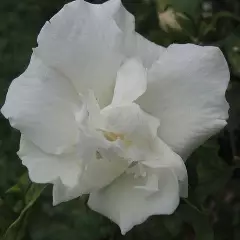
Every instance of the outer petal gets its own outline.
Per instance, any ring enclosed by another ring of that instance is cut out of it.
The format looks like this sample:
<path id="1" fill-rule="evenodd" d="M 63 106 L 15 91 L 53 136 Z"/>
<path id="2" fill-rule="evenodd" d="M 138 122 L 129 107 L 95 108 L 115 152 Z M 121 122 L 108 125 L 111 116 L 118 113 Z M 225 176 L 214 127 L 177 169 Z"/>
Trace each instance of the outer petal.
<path id="1" fill-rule="evenodd" d="M 69 149 L 78 141 L 78 132 L 74 114 L 79 100 L 77 94 L 69 81 L 58 72 L 47 67 L 33 54 L 29 67 L 21 76 L 14 80 L 9 89 L 4 106 L 1 110 L 4 116 L 10 120 L 11 125 L 19 130 L 36 145 L 45 151 L 51 153 L 59 153 Z"/>
<path id="2" fill-rule="evenodd" d="M 113 99 L 112 102 L 113 105 L 117 105 L 125 103 L 131 103 L 134 101 L 146 91 L 147 85 L 147 80 L 146 71 L 140 62 L 135 59 L 129 59 L 129 60 L 125 62 L 121 68 L 119 70 L 117 76 Z"/>
<path id="3" fill-rule="evenodd" d="M 131 37 L 130 35 L 128 42 L 125 47 L 126 51 L 126 55 L 129 57 L 134 57 L 141 60 L 144 66 L 145 67 L 149 69 L 155 61 L 157 61 L 161 55 L 165 52 L 165 48 L 154 43 L 148 40 L 139 34 L 138 33 L 134 33 Z"/>
<path id="4" fill-rule="evenodd" d="M 78 183 L 78 179 L 82 171 L 81 160 L 75 155 L 71 154 L 59 155 L 47 154 L 37 147 L 30 141 L 23 137 L 22 136 L 20 144 L 20 149 L 18 154 L 23 163 L 28 169 L 30 178 L 33 182 L 40 183 L 52 183 L 58 179 L 61 179 L 62 183 L 69 187 L 74 187 Z"/>
<path id="5" fill-rule="evenodd" d="M 159 172 L 158 179 L 158 183 L 154 182 L 155 178 L 148 180 L 144 178 L 136 178 L 132 175 L 125 174 L 118 178 L 114 183 L 100 191 L 90 194 L 90 196 L 88 204 L 90 208 L 106 216 L 119 225 L 121 229 L 122 234 L 124 234 L 137 224 L 140 224 L 146 220 L 149 216 L 157 214 L 170 214 L 175 210 L 179 203 L 179 194 L 178 182 L 173 172 L 169 169 L 163 169 Z M 157 186 L 160 191 L 155 191 Z"/>
<path id="6" fill-rule="evenodd" d="M 204 47 L 188 44 L 186 45 L 174 45 L 170 46 L 154 65 L 149 72 L 148 79 L 148 88 L 144 95 L 139 98 L 138 102 L 143 109 L 161 120 L 161 125 L 159 129 L 159 136 L 176 152 L 181 156 L 185 158 L 197 147 L 213 134 L 226 125 L 226 120 L 228 116 L 228 104 L 225 99 L 225 93 L 229 80 L 229 72 L 228 67 L 223 55 L 219 49 L 214 47 Z"/>
<path id="7" fill-rule="evenodd" d="M 149 68 L 159 57 L 165 50 L 165 48 L 158 45 L 150 41 L 143 37 L 139 34 L 135 32 L 135 20 L 133 15 L 127 11 L 123 5 L 122 6 L 121 0 L 111 0 L 101 5 L 106 11 L 115 21 L 118 26 L 124 33 L 124 39 L 123 43 L 124 47 L 124 54 L 129 58 L 135 58 L 141 60 L 145 68 Z"/>
<path id="8" fill-rule="evenodd" d="M 82 0 L 78 0 L 68 4 L 48 22 L 44 26 L 38 38 L 38 42 L 39 46 L 35 50 L 40 57 L 49 65 L 59 70 L 71 79 L 78 92 L 82 92 L 86 89 L 92 89 L 94 92 L 101 106 L 109 104 L 112 96 L 116 74 L 124 57 L 123 52 L 123 47 L 124 35 L 121 29 L 120 29 L 111 15 L 110 9 L 116 8 L 113 4 L 107 8 L 100 5 L 93 5 Z"/>
<path id="9" fill-rule="evenodd" d="M 123 5 L 121 0 L 111 0 L 104 3 L 105 4 L 97 5 L 101 8 L 106 12 L 104 13 L 109 15 L 109 17 L 113 18 L 119 28 L 123 31 L 126 38 L 130 36 L 134 31 L 135 27 L 135 19 L 133 15 L 129 12 L 127 11 Z"/>
<path id="10" fill-rule="evenodd" d="M 109 104 L 111 98 L 117 71 L 125 58 L 137 57 L 141 59 L 145 67 L 150 67 L 164 49 L 145 39 L 134 31 L 135 24 L 133 15 L 128 12 L 122 5 L 120 0 L 112 0 L 100 5 L 94 5 L 87 3 L 82 0 L 78 0 L 68 4 L 43 27 L 38 39 L 39 46 L 35 51 L 48 65 L 56 68 L 71 79 L 78 92 L 82 92 L 85 89 L 93 89 L 101 107 Z"/>
<path id="11" fill-rule="evenodd" d="M 78 180 L 78 185 L 72 188 L 65 185 L 59 180 L 54 183 L 53 192 L 53 204 L 55 205 L 60 203 L 65 202 L 80 196 L 91 192 L 96 191 L 108 185 L 115 179 L 121 175 L 128 167 L 128 162 L 116 157 L 115 159 L 108 159 L 104 157 L 100 159 L 97 158 L 92 160 L 87 166 L 84 170 L 82 175 Z"/>

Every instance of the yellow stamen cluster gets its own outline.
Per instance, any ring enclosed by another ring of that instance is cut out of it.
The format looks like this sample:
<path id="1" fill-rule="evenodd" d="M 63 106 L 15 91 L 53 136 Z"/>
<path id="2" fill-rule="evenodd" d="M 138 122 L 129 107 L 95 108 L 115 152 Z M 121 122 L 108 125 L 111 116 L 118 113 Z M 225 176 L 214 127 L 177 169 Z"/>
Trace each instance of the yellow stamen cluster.
<path id="1" fill-rule="evenodd" d="M 131 141 L 126 139 L 124 134 L 119 133 L 109 132 L 104 130 L 100 130 L 103 132 L 105 138 L 109 141 L 113 142 L 118 140 L 122 140 L 126 146 L 127 147 L 129 147 L 130 146 L 132 142 Z"/>
<path id="2" fill-rule="evenodd" d="M 113 142 L 111 141 L 115 141 L 119 139 L 123 141 L 124 141 L 124 136 L 123 134 L 110 132 L 103 131 L 103 133 L 105 137 L 107 140 Z"/>

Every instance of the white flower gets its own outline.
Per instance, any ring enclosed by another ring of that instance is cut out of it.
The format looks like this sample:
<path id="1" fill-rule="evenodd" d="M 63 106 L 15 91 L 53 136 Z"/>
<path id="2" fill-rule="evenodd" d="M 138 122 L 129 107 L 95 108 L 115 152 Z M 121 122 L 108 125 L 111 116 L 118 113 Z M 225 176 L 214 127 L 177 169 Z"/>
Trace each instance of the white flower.
<path id="1" fill-rule="evenodd" d="M 225 126 L 228 115 L 228 105 L 224 96 L 229 80 L 228 66 L 220 50 L 214 47 L 202 47 L 194 45 L 172 45 L 166 49 L 146 40 L 134 31 L 134 17 L 126 11 L 119 0 L 112 0 L 101 5 L 92 5 L 82 0 L 78 0 L 67 5 L 44 26 L 38 38 L 38 47 L 34 49 L 30 64 L 26 71 L 11 84 L 2 113 L 9 119 L 12 126 L 20 130 L 22 134 L 19 155 L 23 163 L 28 169 L 31 180 L 38 183 L 53 183 L 53 203 L 57 204 L 90 192 L 89 207 L 106 216 L 119 225 L 123 234 L 135 225 L 143 222 L 152 214 L 171 214 L 178 206 L 179 196 L 187 197 L 187 172 L 183 161 L 192 151 L 220 129 Z"/>

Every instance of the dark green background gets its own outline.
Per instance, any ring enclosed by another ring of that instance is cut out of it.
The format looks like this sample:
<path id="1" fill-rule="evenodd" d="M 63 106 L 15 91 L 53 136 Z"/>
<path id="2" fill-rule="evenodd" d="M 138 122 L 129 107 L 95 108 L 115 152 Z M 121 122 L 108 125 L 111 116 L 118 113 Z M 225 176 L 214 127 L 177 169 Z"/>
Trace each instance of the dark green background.
<path id="1" fill-rule="evenodd" d="M 231 106 L 229 124 L 219 135 L 212 138 L 196 151 L 187 162 L 190 195 L 187 200 L 183 200 L 175 213 L 171 216 L 154 216 L 142 225 L 136 227 L 125 236 L 121 236 L 118 227 L 102 216 L 93 212 L 86 207 L 87 196 L 55 207 L 51 207 L 51 186 L 45 186 L 33 184 L 29 181 L 25 169 L 21 164 L 16 154 L 19 141 L 19 133 L 10 127 L 8 122 L 0 114 L 0 233 L 1 239 L 13 240 L 17 239 L 46 240 L 103 240 L 134 239 L 139 240 L 148 239 L 169 240 L 173 239 L 180 240 L 236 240 L 240 239 L 240 128 L 240 2 L 236 0 L 217 0 L 213 1 L 193 0 L 134 0 L 125 0 L 123 5 L 136 16 L 136 29 L 147 38 L 159 44 L 166 46 L 174 42 L 183 43 L 192 42 L 201 45 L 212 45 L 219 46 L 225 54 L 231 69 L 231 81 L 227 93 L 227 98 Z M 32 49 L 36 44 L 36 38 L 45 21 L 50 19 L 68 0 L 0 0 L 0 107 L 3 103 L 9 86 L 13 78 L 22 73 L 28 64 Z M 167 33 L 160 29 L 156 12 L 162 11 L 171 6 L 177 11 L 185 14 L 187 19 L 180 21 L 183 30 L 179 32 L 171 30 Z M 204 1 L 212 3 L 212 9 L 206 12 L 203 8 Z M 94 0 L 95 4 L 102 2 Z"/>

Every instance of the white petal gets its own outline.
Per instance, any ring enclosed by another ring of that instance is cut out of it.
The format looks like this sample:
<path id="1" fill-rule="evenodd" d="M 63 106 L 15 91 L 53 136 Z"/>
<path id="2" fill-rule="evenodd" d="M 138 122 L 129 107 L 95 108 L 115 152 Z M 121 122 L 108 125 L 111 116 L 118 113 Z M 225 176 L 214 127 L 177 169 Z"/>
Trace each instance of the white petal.
<path id="1" fill-rule="evenodd" d="M 188 195 L 188 179 L 187 170 L 185 165 L 183 161 L 179 155 L 172 151 L 168 145 L 164 143 L 161 139 L 157 138 L 156 138 L 154 143 L 155 143 L 153 150 L 156 156 L 157 156 L 156 160 L 151 160 L 149 161 L 148 159 L 142 163 L 142 164 L 151 168 L 155 171 L 157 171 L 162 168 L 168 168 L 172 170 L 177 177 L 179 181 L 180 187 L 180 196 L 186 198 Z"/>
<path id="2" fill-rule="evenodd" d="M 223 55 L 219 49 L 215 47 L 202 47 L 189 44 L 185 45 L 174 45 L 170 46 L 154 65 L 148 75 L 148 85 L 147 90 L 144 95 L 139 98 L 138 102 L 145 111 L 160 119 L 161 123 L 159 130 L 159 137 L 165 141 L 169 146 L 183 158 L 186 158 L 192 151 L 220 129 L 226 125 L 226 120 L 228 117 L 228 104 L 225 99 L 225 93 L 229 80 L 229 72 L 228 67 Z"/>
<path id="3" fill-rule="evenodd" d="M 149 68 L 159 57 L 165 50 L 165 48 L 158 45 L 150 41 L 143 37 L 135 31 L 135 20 L 133 15 L 127 11 L 123 5 L 122 6 L 121 0 L 112 0 L 105 3 L 101 5 L 107 12 L 111 16 L 115 19 L 116 23 L 120 29 L 124 32 L 124 43 L 123 41 L 124 49 L 124 54 L 129 58 L 135 58 L 141 60 L 145 68 Z"/>
<path id="4" fill-rule="evenodd" d="M 81 165 L 80 159 L 77 158 L 76 155 L 67 154 L 63 155 L 59 155 L 47 154 L 42 151 L 32 143 L 22 136 L 20 144 L 20 149 L 18 153 L 23 165 L 27 167 L 29 172 L 29 176 L 32 181 L 38 183 L 52 183 L 58 179 L 61 179 L 62 183 L 69 187 L 74 187 L 78 182 L 79 175 L 80 175 L 82 170 Z"/>
<path id="5" fill-rule="evenodd" d="M 157 130 L 160 124 L 159 120 L 157 118 L 153 117 L 145 112 L 136 104 L 132 103 L 133 104 L 129 104 L 118 106 L 109 106 L 105 108 L 100 112 L 106 119 L 109 130 L 113 132 L 120 133 L 128 135 L 132 135 L 137 134 L 138 136 L 147 137 L 149 136 L 153 138 L 156 136 Z"/>
<path id="6" fill-rule="evenodd" d="M 161 55 L 165 52 L 165 48 L 154 43 L 148 40 L 139 34 L 135 33 L 131 36 L 130 36 L 125 48 L 126 50 L 126 56 L 130 57 L 134 57 L 138 59 L 141 59 L 142 62 L 144 67 L 149 69 L 155 61 L 157 61 Z"/>
<path id="7" fill-rule="evenodd" d="M 135 19 L 133 15 L 129 12 L 127 11 L 123 5 L 121 0 L 110 0 L 112 1 L 108 1 L 103 4 L 99 5 L 100 8 L 103 8 L 103 12 L 104 10 L 106 15 L 107 14 L 114 19 L 118 27 L 123 31 L 126 38 L 133 33 L 133 32 L 135 28 Z"/>
<path id="8" fill-rule="evenodd" d="M 121 133 L 124 137 L 122 148 L 123 152 L 118 154 L 124 154 L 120 156 L 128 159 L 132 161 L 140 161 L 144 160 L 151 155 L 152 149 L 152 145 L 157 134 L 157 130 L 159 126 L 159 120 L 149 115 L 141 110 L 137 104 L 132 103 L 128 105 L 114 106 L 110 106 L 102 110 L 102 113 L 106 120 L 107 130 L 114 133 Z"/>
<path id="9" fill-rule="evenodd" d="M 134 188 L 139 189 L 143 189 L 148 191 L 149 193 L 149 197 L 152 194 L 157 193 L 159 190 L 159 180 L 157 175 L 155 174 L 151 174 L 151 175 L 147 177 L 146 185 L 142 186 L 137 186 Z"/>
<path id="10" fill-rule="evenodd" d="M 96 99 L 94 92 L 91 90 L 89 90 L 86 95 L 84 95 L 82 96 L 82 100 L 86 107 L 86 109 L 88 113 L 88 124 L 90 124 L 93 128 L 98 129 L 100 129 L 104 128 L 105 124 L 105 120 L 101 114 L 100 106 L 99 105 Z"/>
<path id="11" fill-rule="evenodd" d="M 44 26 L 38 38 L 38 46 L 35 51 L 48 65 L 54 67 L 63 73 L 71 80 L 80 94 L 84 89 L 92 89 L 94 92 L 101 106 L 108 105 L 112 97 L 114 84 L 117 71 L 121 64 L 124 57 L 123 52 L 123 43 L 125 36 L 123 32 L 116 23 L 115 19 L 111 15 L 114 10 L 114 4 L 109 5 L 110 8 L 88 3 L 82 0 L 78 0 L 68 4 L 48 22 Z M 113 8 L 112 12 L 109 9 Z"/>
<path id="12" fill-rule="evenodd" d="M 13 81 L 9 89 L 4 106 L 1 110 L 4 116 L 10 120 L 11 125 L 19 130 L 36 145 L 45 151 L 51 153 L 59 153 L 69 149 L 78 141 L 78 132 L 74 114 L 79 100 L 77 94 L 71 84 L 66 78 L 57 72 L 47 67 L 34 55 L 33 55 L 28 69 L 19 77 Z"/>
<path id="13" fill-rule="evenodd" d="M 147 85 L 146 71 L 140 62 L 135 59 L 128 59 L 119 70 L 117 76 L 113 99 L 112 102 L 113 105 L 118 105 L 126 103 L 130 103 L 134 101 L 146 91 Z"/>
<path id="14" fill-rule="evenodd" d="M 119 158 L 111 159 L 110 160 L 103 157 L 102 159 L 93 159 L 88 165 L 86 169 L 84 169 L 83 173 L 78 180 L 78 185 L 73 188 L 70 188 L 62 184 L 62 182 L 60 181 L 55 182 L 53 189 L 53 204 L 55 205 L 60 203 L 65 202 L 80 196 L 91 192 L 96 191 L 108 185 L 115 179 L 121 175 L 128 167 L 128 162 L 124 160 Z"/>
<path id="15" fill-rule="evenodd" d="M 139 186 L 147 184 L 146 179 L 142 178 L 134 178 L 133 175 L 129 175 L 125 174 L 120 177 L 109 186 L 100 191 L 90 194 L 90 196 L 88 204 L 90 208 L 102 214 L 118 224 L 121 229 L 122 234 L 124 234 L 135 226 L 144 222 L 149 216 L 159 214 L 170 214 L 174 212 L 179 203 L 179 191 L 178 182 L 172 171 L 168 169 L 163 169 L 159 172 L 158 179 L 159 179 L 158 183 L 159 191 L 151 195 L 151 189 L 138 188 Z"/>

